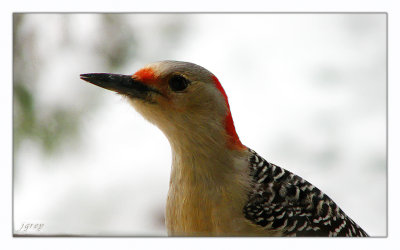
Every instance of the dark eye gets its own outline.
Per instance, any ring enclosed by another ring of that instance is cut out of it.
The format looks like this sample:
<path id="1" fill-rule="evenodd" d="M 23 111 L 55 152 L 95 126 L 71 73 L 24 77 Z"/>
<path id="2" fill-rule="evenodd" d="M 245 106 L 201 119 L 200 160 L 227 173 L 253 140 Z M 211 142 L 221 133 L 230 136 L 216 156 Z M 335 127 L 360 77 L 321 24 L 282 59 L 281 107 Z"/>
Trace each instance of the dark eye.
<path id="1" fill-rule="evenodd" d="M 169 80 L 169 85 L 171 89 L 171 90 L 176 91 L 181 91 L 187 88 L 189 81 L 184 77 L 180 75 L 173 75 Z"/>

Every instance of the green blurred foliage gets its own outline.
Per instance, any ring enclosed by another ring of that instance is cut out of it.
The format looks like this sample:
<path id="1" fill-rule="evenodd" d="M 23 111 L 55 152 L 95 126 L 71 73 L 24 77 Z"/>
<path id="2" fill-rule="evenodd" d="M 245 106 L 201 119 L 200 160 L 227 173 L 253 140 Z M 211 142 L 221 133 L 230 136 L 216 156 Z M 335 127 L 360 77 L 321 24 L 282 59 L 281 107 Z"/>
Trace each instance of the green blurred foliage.
<path id="1" fill-rule="evenodd" d="M 20 31 L 25 22 L 29 22 L 29 15 L 25 14 L 14 14 L 13 19 L 14 23 L 13 32 L 13 63 L 14 61 L 13 76 L 14 80 L 13 87 L 13 130 L 14 152 L 17 154 L 20 147 L 24 140 L 32 140 L 48 155 L 55 153 L 67 143 L 79 139 L 79 129 L 82 116 L 85 111 L 55 105 L 46 107 L 46 115 L 43 117 L 37 107 L 38 97 L 34 94 L 39 83 L 37 82 L 40 70 L 48 58 L 42 58 L 36 50 L 37 46 L 37 30 L 33 29 L 26 31 Z M 135 44 L 133 35 L 129 32 L 119 32 L 115 25 L 124 29 L 128 29 L 120 17 L 113 15 L 101 15 L 101 21 L 103 41 L 108 41 L 99 43 L 97 49 L 101 58 L 106 62 L 106 68 L 111 71 L 117 69 L 123 65 L 132 53 L 128 53 Z M 70 15 L 63 15 L 62 21 L 59 28 L 64 30 L 61 47 L 69 46 L 69 41 L 71 41 L 71 35 L 68 31 L 69 27 Z M 91 100 L 95 97 L 88 97 L 88 100 L 80 100 L 82 106 L 86 104 L 97 104 Z"/>
<path id="2" fill-rule="evenodd" d="M 113 72 L 117 70 L 126 63 L 129 58 L 137 56 L 136 50 L 137 44 L 135 37 L 128 23 L 124 18 L 124 15 L 110 14 L 103 14 L 100 21 L 102 27 L 101 40 L 106 42 L 99 43 L 96 49 L 103 57 L 108 68 Z"/>
<path id="3" fill-rule="evenodd" d="M 38 108 L 40 102 L 39 97 L 35 94 L 42 83 L 38 81 L 39 76 L 43 77 L 43 67 L 52 64 L 51 59 L 38 51 L 43 32 L 47 28 L 52 27 L 62 31 L 59 35 L 55 34 L 50 34 L 53 44 L 58 49 L 54 52 L 62 55 L 64 51 L 77 53 L 77 61 L 80 56 L 78 52 L 82 45 L 77 42 L 72 24 L 75 20 L 75 14 L 24 14 L 16 13 L 13 16 L 13 142 L 15 159 L 22 144 L 25 140 L 33 141 L 47 155 L 52 155 L 68 143 L 79 143 L 81 122 L 86 112 L 95 110 L 102 101 L 95 95 L 90 95 L 84 98 L 73 100 L 74 104 L 78 104 L 78 108 L 61 106 L 56 103 L 44 107 Z M 88 35 L 89 47 L 85 47 L 90 53 L 91 57 L 90 61 L 99 62 L 103 72 L 119 72 L 132 58 L 147 61 L 148 51 L 138 51 L 139 45 L 146 42 L 140 34 L 136 21 L 143 17 L 143 15 L 113 14 L 87 14 L 96 26 L 96 36 Z M 157 15 L 162 17 L 156 27 L 157 32 L 152 34 L 159 40 L 158 47 L 151 51 L 159 56 L 168 55 L 178 43 L 182 35 L 184 28 L 181 15 Z M 36 15 L 41 15 L 43 17 L 39 22 L 35 19 Z M 42 23 L 40 21 L 48 19 L 49 23 Z M 33 18 L 36 22 L 32 23 Z"/>
<path id="4" fill-rule="evenodd" d="M 77 135 L 80 119 L 80 114 L 73 110 L 67 108 L 51 107 L 46 111 L 50 113 L 46 117 L 38 119 L 39 111 L 36 107 L 38 99 L 33 93 L 37 86 L 38 73 L 36 69 L 41 67 L 42 63 L 47 58 L 40 58 L 35 49 L 36 45 L 35 30 L 31 30 L 28 32 L 20 32 L 20 29 L 26 19 L 24 14 L 14 14 L 13 45 L 13 67 L 13 76 L 14 80 L 13 87 L 13 131 L 14 153 L 18 153 L 18 150 L 24 140 L 30 139 L 37 143 L 47 155 L 55 152 L 62 146 L 66 138 L 74 139 Z"/>

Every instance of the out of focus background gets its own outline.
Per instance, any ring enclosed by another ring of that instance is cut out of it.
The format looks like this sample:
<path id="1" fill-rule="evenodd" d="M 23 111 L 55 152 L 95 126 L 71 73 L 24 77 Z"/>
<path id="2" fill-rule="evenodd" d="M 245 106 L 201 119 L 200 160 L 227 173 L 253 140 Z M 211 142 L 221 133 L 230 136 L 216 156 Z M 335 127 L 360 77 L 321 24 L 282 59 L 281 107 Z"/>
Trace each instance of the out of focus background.
<path id="1" fill-rule="evenodd" d="M 354 220 L 372 236 L 383 236 L 387 235 L 386 126 L 386 15 L 382 14 L 13 14 L 13 41 L 14 50 L 13 71 L 13 207 L 14 234 L 21 235 L 165 236 L 164 210 L 168 188 L 171 154 L 168 141 L 158 129 L 146 121 L 118 95 L 79 80 L 80 73 L 103 72 L 131 74 L 148 63 L 167 59 L 193 62 L 207 68 L 217 76 L 228 94 L 237 132 L 245 145 L 255 150 L 266 159 L 303 177 L 328 194 Z"/>

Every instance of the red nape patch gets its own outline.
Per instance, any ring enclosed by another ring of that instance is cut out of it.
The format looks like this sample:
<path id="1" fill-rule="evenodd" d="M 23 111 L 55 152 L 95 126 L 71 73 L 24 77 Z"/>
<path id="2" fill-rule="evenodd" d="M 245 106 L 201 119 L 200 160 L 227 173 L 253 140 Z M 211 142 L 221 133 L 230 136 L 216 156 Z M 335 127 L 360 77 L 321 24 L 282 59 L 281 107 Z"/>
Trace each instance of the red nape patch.
<path id="1" fill-rule="evenodd" d="M 232 149 L 237 149 L 237 150 L 246 148 L 241 142 L 236 132 L 231 113 L 227 95 L 222 86 L 217 78 L 213 74 L 212 78 L 214 83 L 216 87 L 224 97 L 228 110 L 228 112 L 225 118 L 225 129 L 227 133 L 229 136 L 228 146 Z"/>
<path id="2" fill-rule="evenodd" d="M 153 69 L 151 68 L 143 68 L 136 72 L 134 75 L 135 76 L 140 80 L 145 82 L 147 81 L 151 81 L 155 79 L 155 75 Z"/>

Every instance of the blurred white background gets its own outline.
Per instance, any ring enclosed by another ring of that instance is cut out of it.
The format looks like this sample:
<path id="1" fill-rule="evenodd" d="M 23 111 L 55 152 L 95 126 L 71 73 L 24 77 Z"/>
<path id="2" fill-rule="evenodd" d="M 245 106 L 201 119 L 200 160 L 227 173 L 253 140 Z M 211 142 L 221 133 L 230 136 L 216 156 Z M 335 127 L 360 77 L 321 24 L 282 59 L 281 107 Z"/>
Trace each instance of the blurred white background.
<path id="1" fill-rule="evenodd" d="M 93 72 L 133 73 L 147 63 L 165 59 L 189 61 L 207 68 L 217 76 L 227 92 L 236 128 L 242 142 L 270 161 L 291 171 L 308 180 L 329 195 L 354 220 L 372 236 L 386 236 L 386 221 L 386 16 L 382 14 L 120 14 L 113 15 L 88 14 L 14 14 L 14 234 L 66 235 L 108 235 L 151 236 L 166 235 L 164 224 L 164 209 L 168 187 L 171 158 L 168 141 L 158 129 L 144 120 L 121 97 L 79 80 L 79 74 Z M 33 229 L 19 230 L 26 224 L 44 224 L 39 232 Z"/>

